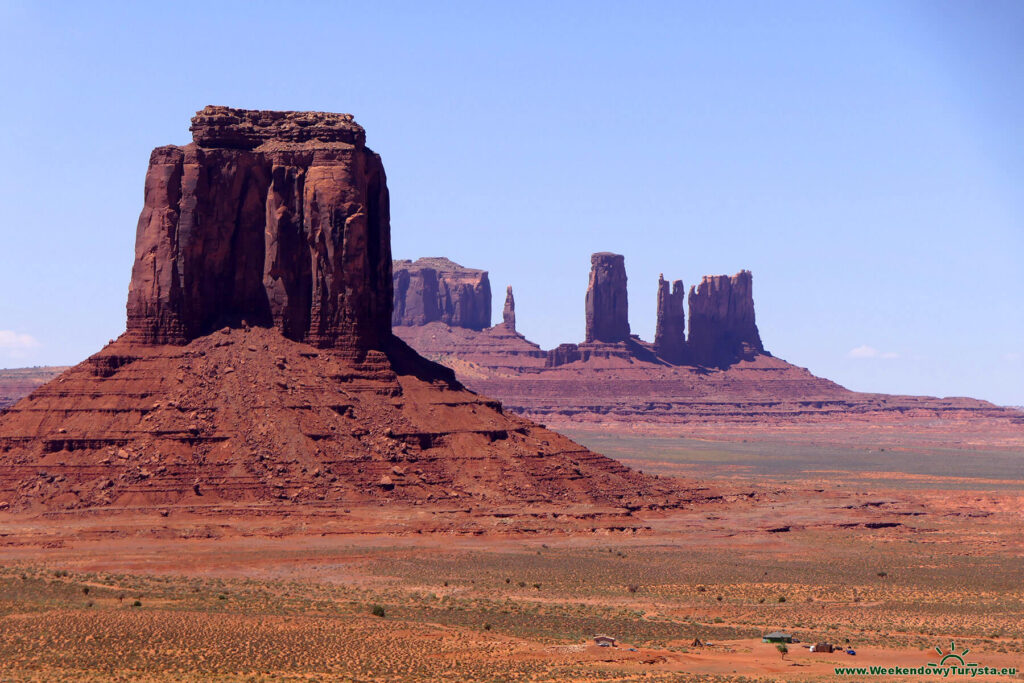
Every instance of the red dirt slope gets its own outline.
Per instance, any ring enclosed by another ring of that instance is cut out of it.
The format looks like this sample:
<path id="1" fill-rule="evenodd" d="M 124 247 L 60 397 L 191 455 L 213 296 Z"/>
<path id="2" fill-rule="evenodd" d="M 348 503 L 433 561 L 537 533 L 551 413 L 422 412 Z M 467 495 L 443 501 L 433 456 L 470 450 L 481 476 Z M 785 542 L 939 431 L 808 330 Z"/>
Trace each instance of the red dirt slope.
<path id="1" fill-rule="evenodd" d="M 359 363 L 351 355 L 287 340 L 271 328 L 225 329 L 181 346 L 151 346 L 118 340 L 0 415 L 0 506 L 12 510 L 79 509 L 97 506 L 149 506 L 280 500 L 334 505 L 374 501 L 418 502 L 455 500 L 493 506 L 506 502 L 585 503 L 620 506 L 672 505 L 677 499 L 669 486 L 592 452 L 558 434 L 503 411 L 498 403 L 461 389 L 447 369 L 425 361 L 396 339 L 387 353 L 372 351 Z"/>

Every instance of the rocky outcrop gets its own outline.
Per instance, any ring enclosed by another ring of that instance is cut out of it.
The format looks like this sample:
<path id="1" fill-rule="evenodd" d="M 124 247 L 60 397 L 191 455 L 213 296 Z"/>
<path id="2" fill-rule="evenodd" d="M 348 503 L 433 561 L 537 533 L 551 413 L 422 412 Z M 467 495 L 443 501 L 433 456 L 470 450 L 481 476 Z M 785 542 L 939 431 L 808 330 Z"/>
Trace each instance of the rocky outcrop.
<path id="1" fill-rule="evenodd" d="M 153 150 L 146 177 L 144 207 L 138 222 L 135 259 L 127 304 L 127 331 L 131 341 L 149 344 L 183 344 L 226 325 L 274 326 L 288 338 L 320 346 L 362 350 L 382 347 L 390 336 L 391 294 L 389 204 L 385 174 L 379 156 L 365 146 L 365 131 L 347 114 L 254 111 L 208 106 L 192 118 L 193 143 L 183 147 L 167 146 Z"/>
<path id="2" fill-rule="evenodd" d="M 627 280 L 623 256 L 606 252 L 592 254 L 590 276 L 585 301 L 586 329 L 586 342 L 623 342 L 630 338 L 628 318 Z"/>
<path id="3" fill-rule="evenodd" d="M 506 297 L 503 309 L 503 325 L 510 330 L 514 331 L 516 326 L 515 309 L 515 304 L 512 287 L 509 285 L 507 288 Z"/>
<path id="4" fill-rule="evenodd" d="M 654 343 L 655 353 L 662 359 L 675 364 L 679 364 L 685 362 L 685 317 L 684 306 L 685 290 L 681 280 L 674 281 L 670 287 L 669 282 L 664 279 L 663 275 L 659 275 L 657 302 L 656 332 Z"/>
<path id="5" fill-rule="evenodd" d="M 690 288 L 688 299 L 690 310 L 688 348 L 689 358 L 693 363 L 710 367 L 726 367 L 739 360 L 750 359 L 764 351 L 755 320 L 751 272 L 744 270 L 732 277 L 721 275 L 703 277 L 699 285 Z"/>
<path id="6" fill-rule="evenodd" d="M 481 330 L 490 326 L 491 310 L 491 292 L 487 271 L 466 268 L 445 258 L 421 258 L 414 262 L 409 260 L 396 260 L 393 264 L 394 305 L 391 320 L 394 326 L 416 326 L 438 321 L 452 326 L 476 330 Z"/>
<path id="7" fill-rule="evenodd" d="M 557 367 L 578 361 L 583 358 L 578 344 L 568 343 L 564 343 L 547 352 L 546 367 Z"/>
<path id="8" fill-rule="evenodd" d="M 536 424 L 506 413 L 498 402 L 463 389 L 450 369 L 426 360 L 390 332 L 392 288 L 387 191 L 381 160 L 364 146 L 364 132 L 346 115 L 300 112 L 260 112 L 208 107 L 193 119 L 194 144 L 156 149 L 151 159 L 129 295 L 127 333 L 0 413 L 0 513 L 90 510 L 202 509 L 203 514 L 267 514 L 289 504 L 335 511 L 356 504 L 515 506 L 588 504 L 627 509 L 681 504 L 676 485 L 633 471 Z M 489 321 L 490 294 L 483 271 L 452 273 L 448 262 L 437 268 L 438 310 L 454 323 L 480 327 Z M 433 327 L 492 338 L 490 359 L 504 358 L 508 368 L 540 369 L 546 354 L 503 325 L 481 333 L 436 322 L 412 329 L 422 333 Z"/>

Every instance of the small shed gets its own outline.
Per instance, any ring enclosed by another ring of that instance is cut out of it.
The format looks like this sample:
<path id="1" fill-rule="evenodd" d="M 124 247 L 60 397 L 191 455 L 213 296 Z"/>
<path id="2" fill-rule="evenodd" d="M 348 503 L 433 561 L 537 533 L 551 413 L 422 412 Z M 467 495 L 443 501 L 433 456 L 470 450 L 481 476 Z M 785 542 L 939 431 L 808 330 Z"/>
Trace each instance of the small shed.
<path id="1" fill-rule="evenodd" d="M 762 642 L 767 643 L 793 643 L 793 638 L 792 634 L 780 631 L 776 631 L 763 635 Z"/>
<path id="2" fill-rule="evenodd" d="M 810 647 L 810 652 L 815 652 L 832 653 L 834 649 L 833 645 L 829 643 L 816 643 Z"/>
<path id="3" fill-rule="evenodd" d="M 610 636 L 604 635 L 596 635 L 593 639 L 596 644 L 601 647 L 617 647 L 616 638 Z"/>

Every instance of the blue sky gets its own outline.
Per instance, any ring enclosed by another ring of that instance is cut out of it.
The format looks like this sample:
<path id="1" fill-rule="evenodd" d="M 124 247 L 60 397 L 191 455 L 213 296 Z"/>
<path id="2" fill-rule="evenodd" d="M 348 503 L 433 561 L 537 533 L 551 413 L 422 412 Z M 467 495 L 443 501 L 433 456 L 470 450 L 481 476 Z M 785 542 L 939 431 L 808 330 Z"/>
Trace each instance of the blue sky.
<path id="1" fill-rule="evenodd" d="M 514 285 L 520 330 L 545 347 L 583 338 L 583 299 L 591 251 L 625 253 L 630 283 L 630 324 L 643 338 L 652 339 L 657 274 L 692 284 L 704 274 L 753 270 L 758 322 L 766 347 L 776 355 L 858 390 L 982 397 L 1002 404 L 1024 403 L 1024 3 L 990 2 L 840 2 L 192 3 L 0 3 L 3 105 L 0 122 L 0 366 L 75 363 L 121 332 L 145 169 L 151 147 L 189 142 L 188 118 L 203 105 L 352 112 L 368 132 L 368 144 L 383 156 L 392 195 L 393 254 L 400 258 L 440 255 L 490 271 L 495 293 Z"/>

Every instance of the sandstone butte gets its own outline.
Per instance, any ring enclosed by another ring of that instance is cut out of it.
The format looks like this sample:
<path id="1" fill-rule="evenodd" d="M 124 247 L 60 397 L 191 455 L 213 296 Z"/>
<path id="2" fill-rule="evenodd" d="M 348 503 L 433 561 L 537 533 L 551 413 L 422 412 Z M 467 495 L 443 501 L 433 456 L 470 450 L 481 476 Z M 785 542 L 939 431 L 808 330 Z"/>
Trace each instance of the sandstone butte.
<path id="1" fill-rule="evenodd" d="M 600 253 L 591 256 L 592 268 L 584 301 L 585 340 L 544 350 L 506 323 L 478 331 L 436 322 L 394 327 L 394 332 L 425 356 L 451 367 L 468 388 L 499 399 L 508 410 L 565 430 L 655 434 L 730 439 L 777 437 L 832 443 L 965 448 L 992 447 L 1024 448 L 1024 413 L 975 399 L 905 396 L 854 392 L 772 355 L 764 348 L 755 320 L 752 273 L 706 276 L 689 290 L 684 311 L 684 284 L 678 280 L 670 283 L 660 276 L 656 286 L 657 314 L 654 344 L 629 334 L 624 258 L 618 254 Z"/>
<path id="2" fill-rule="evenodd" d="M 365 132 L 348 114 L 252 111 L 209 106 L 192 118 L 192 144 L 156 148 L 150 157 L 127 304 L 127 329 L 118 339 L 0 413 L 0 507 L 10 512 L 231 505 L 292 503 L 329 508 L 360 502 L 499 506 L 505 503 L 602 505 L 617 509 L 678 505 L 680 498 L 673 485 L 630 469 L 504 409 L 498 402 L 465 390 L 449 369 L 424 359 L 391 333 L 394 279 L 403 282 L 398 322 L 458 323 L 468 331 L 490 322 L 490 290 L 485 276 L 469 274 L 440 259 L 392 267 L 388 192 L 382 159 L 365 145 Z M 518 340 L 511 325 L 499 333 Z"/>

